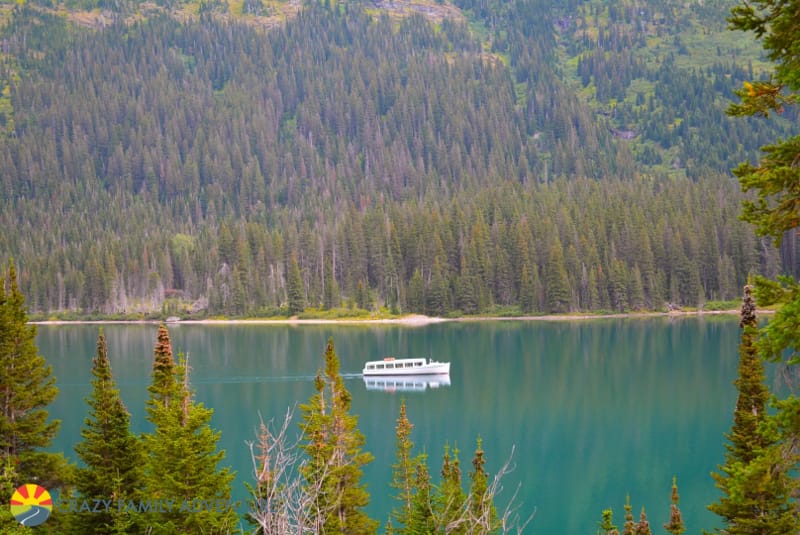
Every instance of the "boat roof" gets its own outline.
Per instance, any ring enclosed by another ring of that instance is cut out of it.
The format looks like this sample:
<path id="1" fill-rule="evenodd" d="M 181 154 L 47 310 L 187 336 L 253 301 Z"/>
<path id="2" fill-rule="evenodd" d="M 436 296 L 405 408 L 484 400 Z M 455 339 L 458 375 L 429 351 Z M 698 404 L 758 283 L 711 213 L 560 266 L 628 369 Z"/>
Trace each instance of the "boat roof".
<path id="1" fill-rule="evenodd" d="M 391 357 L 387 357 L 381 360 L 369 361 L 365 364 L 375 364 L 389 362 L 401 363 L 410 362 L 427 362 L 425 358 L 408 358 L 402 359 Z"/>

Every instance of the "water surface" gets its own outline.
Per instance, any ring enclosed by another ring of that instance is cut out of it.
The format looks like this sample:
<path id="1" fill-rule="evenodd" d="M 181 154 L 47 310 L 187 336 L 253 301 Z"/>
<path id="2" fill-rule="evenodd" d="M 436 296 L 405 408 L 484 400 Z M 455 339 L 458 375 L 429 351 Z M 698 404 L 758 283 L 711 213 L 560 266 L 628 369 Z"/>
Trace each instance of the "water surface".
<path id="1" fill-rule="evenodd" d="M 625 497 L 629 493 L 636 512 L 645 505 L 653 527 L 668 521 L 671 477 L 678 477 L 683 515 L 690 533 L 716 526 L 716 518 L 704 508 L 718 496 L 709 473 L 723 460 L 723 433 L 729 430 L 736 393 L 732 384 L 736 371 L 739 330 L 735 318 L 655 318 L 544 322 L 508 321 L 436 324 L 422 327 L 334 325 L 310 326 L 240 325 L 170 325 L 174 351 L 188 354 L 196 399 L 215 409 L 212 425 L 223 432 L 219 445 L 227 451 L 226 462 L 236 469 L 235 498 L 245 499 L 244 481 L 250 479 L 249 452 L 244 442 L 254 438 L 259 417 L 280 419 L 289 406 L 306 401 L 313 392 L 312 378 L 321 364 L 327 338 L 333 337 L 360 428 L 375 459 L 364 472 L 372 499 L 368 512 L 383 524 L 393 506 L 389 484 L 394 456 L 394 427 L 401 399 L 406 399 L 417 451 L 427 451 L 432 475 L 437 478 L 444 443 L 459 448 L 466 481 L 477 436 L 482 438 L 489 471 L 496 470 L 515 448 L 515 471 L 506 478 L 501 503 L 521 484 L 518 499 L 522 512 L 537 511 L 527 533 L 595 533 L 601 510 L 613 506 L 621 525 Z M 85 413 L 98 326 L 94 325 L 39 326 L 39 352 L 52 363 L 61 393 L 49 412 L 64 422 L 55 446 L 73 459 Z M 144 408 L 157 325 L 105 325 L 112 368 L 137 432 L 149 430 Z M 428 357 L 451 362 L 450 385 L 414 385 L 417 391 L 393 392 L 369 389 L 358 374 L 364 363 L 387 355 Z"/>

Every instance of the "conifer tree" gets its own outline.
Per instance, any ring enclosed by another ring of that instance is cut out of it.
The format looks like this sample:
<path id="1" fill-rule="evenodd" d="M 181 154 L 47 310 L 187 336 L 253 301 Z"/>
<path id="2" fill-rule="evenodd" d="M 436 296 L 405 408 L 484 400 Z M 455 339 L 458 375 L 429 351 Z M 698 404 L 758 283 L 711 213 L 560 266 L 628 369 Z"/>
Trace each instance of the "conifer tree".
<path id="1" fill-rule="evenodd" d="M 623 526 L 623 535 L 635 535 L 635 525 L 634 518 L 632 514 L 632 506 L 630 502 L 630 495 L 626 495 L 626 503 L 624 507 L 625 513 L 625 522 Z"/>
<path id="2" fill-rule="evenodd" d="M 363 509 L 369 503 L 369 494 L 361 482 L 362 467 L 372 461 L 372 455 L 362 450 L 366 440 L 357 427 L 357 417 L 350 414 L 351 396 L 345 387 L 339 371 L 339 363 L 332 339 L 328 340 L 324 356 L 324 369 L 319 372 L 315 381 L 315 392 L 307 404 L 301 405 L 303 421 L 301 425 L 305 441 L 302 447 L 308 457 L 308 462 L 301 468 L 309 489 L 315 490 L 308 493 L 316 498 L 311 514 L 317 517 L 314 524 L 318 533 L 372 534 L 377 528 L 377 522 L 367 516 Z"/>
<path id="3" fill-rule="evenodd" d="M 497 515 L 494 503 L 494 496 L 490 494 L 488 473 L 484 469 L 485 461 L 482 446 L 482 439 L 478 436 L 476 448 L 472 462 L 473 470 L 470 475 L 472 481 L 469 493 L 469 521 L 471 533 L 489 533 L 497 527 Z"/>
<path id="4" fill-rule="evenodd" d="M 59 420 L 48 421 L 47 406 L 54 400 L 58 393 L 51 367 L 39 353 L 35 343 L 36 327 L 27 323 L 28 319 L 23 296 L 18 286 L 16 270 L 13 262 L 9 262 L 9 267 L 0 281 L 0 449 L 3 466 L 14 466 L 14 472 L 20 482 L 34 481 L 50 489 L 56 488 L 68 477 L 62 456 L 41 451 L 49 447 L 60 426 Z"/>
<path id="5" fill-rule="evenodd" d="M 84 533 L 113 533 L 122 528 L 131 530 L 135 515 L 126 510 L 120 510 L 118 504 L 134 497 L 142 482 L 142 455 L 138 440 L 130 431 L 130 416 L 121 399 L 112 374 L 105 338 L 101 330 L 97 342 L 97 353 L 93 360 L 92 373 L 93 392 L 87 400 L 89 412 L 81 432 L 82 440 L 74 449 L 85 466 L 76 471 L 76 489 L 84 499 L 94 499 L 113 500 L 114 506 L 103 512 L 95 512 L 76 515 L 74 528 Z"/>
<path id="6" fill-rule="evenodd" d="M 333 269 L 332 262 L 329 256 L 326 256 L 324 263 L 324 279 L 323 302 L 323 307 L 326 309 L 332 309 L 338 307 L 340 303 L 340 292 L 338 284 L 333 275 Z"/>
<path id="7" fill-rule="evenodd" d="M 548 261 L 546 269 L 546 283 L 547 303 L 549 311 L 554 313 L 567 312 L 570 306 L 570 293 L 569 282 L 564 263 L 563 254 L 563 250 L 560 243 L 557 239 L 551 247 Z"/>
<path id="8" fill-rule="evenodd" d="M 411 514 L 412 502 L 414 495 L 414 488 L 413 483 L 416 470 L 414 464 L 415 460 L 411 455 L 413 444 L 410 438 L 410 434 L 414 426 L 410 422 L 407 417 L 405 399 L 400 404 L 400 414 L 397 420 L 396 431 L 396 463 L 392 465 L 393 473 L 393 479 L 391 485 L 398 493 L 395 497 L 400 505 L 394 509 L 391 516 L 397 525 L 392 524 L 393 531 L 397 533 L 405 533 L 404 529 L 407 525 Z"/>
<path id="9" fill-rule="evenodd" d="M 434 533 L 437 527 L 437 524 L 432 506 L 432 497 L 433 491 L 427 464 L 427 455 L 421 454 L 415 459 L 415 469 L 414 484 L 415 492 L 413 497 L 410 517 L 406 527 L 405 533 L 412 534 L 427 534 Z"/>
<path id="10" fill-rule="evenodd" d="M 305 292 L 305 288 L 302 276 L 296 255 L 292 254 L 288 272 L 287 289 L 288 307 L 290 315 L 295 315 L 303 311 L 306 305 Z"/>
<path id="11" fill-rule="evenodd" d="M 668 523 L 664 524 L 664 527 L 667 532 L 676 535 L 680 535 L 686 531 L 685 525 L 684 525 L 681 512 L 679 508 L 679 497 L 676 478 L 673 478 L 671 497 L 670 515 L 670 519 Z"/>
<path id="12" fill-rule="evenodd" d="M 777 444 L 777 436 L 764 425 L 768 418 L 766 410 L 769 392 L 765 384 L 764 366 L 756 346 L 757 328 L 756 306 L 751 295 L 751 288 L 748 284 L 745 288 L 740 318 L 741 336 L 738 373 L 735 383 L 738 394 L 731 431 L 727 436 L 725 464 L 719 467 L 721 473 L 712 474 L 718 487 L 723 494 L 717 503 L 711 504 L 708 508 L 723 519 L 726 527 L 718 532 L 734 534 L 764 533 L 779 534 L 796 532 L 794 515 L 789 502 L 790 487 L 786 474 L 771 467 L 772 462 L 767 454 Z M 771 473 L 771 477 L 763 478 L 764 473 Z"/>
<path id="13" fill-rule="evenodd" d="M 634 531 L 635 535 L 652 535 L 651 529 L 647 517 L 646 512 L 644 507 L 642 507 L 639 521 L 636 525 Z"/>
<path id="14" fill-rule="evenodd" d="M 723 483 L 725 496 L 710 508 L 728 520 L 728 526 L 742 524 L 741 533 L 746 529 L 745 524 L 765 525 L 769 522 L 769 533 L 797 533 L 800 528 L 798 517 L 796 469 L 798 461 L 797 445 L 800 434 L 800 398 L 791 395 L 775 402 L 776 414 L 765 419 L 767 424 L 760 427 L 761 448 L 753 451 L 755 458 L 748 463 L 740 462 L 729 467 L 728 458 L 736 453 L 747 454 L 747 447 L 729 449 L 723 476 L 718 477 L 718 484 Z M 768 79 L 746 81 L 736 93 L 741 103 L 730 106 L 728 113 L 734 116 L 768 116 L 772 113 L 781 114 L 800 103 L 800 63 L 797 52 L 800 38 L 797 28 L 797 2 L 782 2 L 775 0 L 757 0 L 753 2 L 741 2 L 732 9 L 729 20 L 731 29 L 754 33 L 775 67 Z M 792 236 L 800 224 L 798 216 L 800 168 L 797 164 L 800 153 L 800 136 L 796 135 L 761 148 L 764 155 L 756 165 L 744 161 L 734 171 L 744 191 L 753 191 L 756 195 L 744 201 L 742 219 L 756 226 L 756 234 L 772 236 L 777 246 L 785 236 Z M 757 299 L 761 306 L 782 303 L 768 324 L 758 333 L 757 350 L 761 358 L 796 366 L 800 356 L 800 285 L 789 277 L 781 277 L 777 282 L 756 278 Z M 752 519 L 752 514 L 741 520 L 734 510 L 749 501 L 755 501 L 750 507 L 758 507 L 759 519 Z"/>
<path id="15" fill-rule="evenodd" d="M 598 535 L 618 535 L 618 530 L 617 526 L 613 524 L 613 509 L 604 509 L 601 514 L 601 520 L 598 525 Z"/>
<path id="16" fill-rule="evenodd" d="M 469 532 L 467 523 L 459 521 L 463 513 L 466 499 L 462 486 L 460 462 L 457 448 L 452 449 L 452 456 L 449 446 L 445 445 L 441 475 L 442 479 L 434 500 L 434 506 L 439 518 L 439 524 L 445 528 L 447 533 L 454 534 L 463 534 Z"/>
<path id="17" fill-rule="evenodd" d="M 7 535 L 30 535 L 32 528 L 21 525 L 19 521 L 12 515 L 9 507 L 2 507 L 0 510 L 0 533 Z M 0 472 L 0 495 L 11 497 L 18 486 L 20 481 L 12 463 L 7 463 Z"/>
<path id="18" fill-rule="evenodd" d="M 424 282 L 419 270 L 416 268 L 409 282 L 408 295 L 408 307 L 411 312 L 420 313 L 425 313 L 425 289 Z"/>
<path id="19" fill-rule="evenodd" d="M 216 449 L 220 433 L 213 430 L 209 425 L 213 411 L 194 401 L 189 384 L 188 365 L 185 359 L 175 362 L 167 328 L 161 324 L 155 349 L 150 397 L 147 402 L 148 419 L 154 426 L 153 433 L 143 435 L 143 445 L 147 454 L 145 462 L 145 493 L 150 500 L 174 500 L 174 507 L 169 511 L 150 515 L 148 528 L 155 533 L 224 533 L 235 528 L 238 519 L 234 510 L 228 505 L 231 495 L 231 484 L 233 477 L 228 468 L 219 469 L 218 464 L 224 459 L 225 453 Z M 205 504 L 192 509 L 195 500 L 204 500 Z"/>
<path id="20" fill-rule="evenodd" d="M 524 263 L 522 266 L 522 271 L 520 277 L 520 289 L 519 294 L 520 304 L 520 308 L 523 313 L 529 313 L 534 311 L 536 307 L 536 285 L 534 275 L 531 274 L 528 264 Z"/>

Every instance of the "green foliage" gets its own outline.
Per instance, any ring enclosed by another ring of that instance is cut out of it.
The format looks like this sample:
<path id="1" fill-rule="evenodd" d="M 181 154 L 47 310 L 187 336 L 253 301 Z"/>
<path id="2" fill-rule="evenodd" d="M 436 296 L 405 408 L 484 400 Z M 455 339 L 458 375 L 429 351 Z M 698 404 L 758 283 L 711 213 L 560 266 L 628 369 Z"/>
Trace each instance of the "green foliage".
<path id="1" fill-rule="evenodd" d="M 305 288 L 296 255 L 292 255 L 289 266 L 287 287 L 288 305 L 290 315 L 294 315 L 302 312 L 305 308 L 306 303 L 305 292 Z"/>
<path id="2" fill-rule="evenodd" d="M 28 325 L 24 297 L 18 286 L 16 267 L 11 261 L 0 279 L 0 390 L 0 449 L 4 466 L 12 466 L 19 482 L 35 481 L 49 489 L 59 488 L 67 475 L 58 470 L 60 462 L 57 455 L 40 451 L 49 447 L 60 426 L 60 421 L 48 421 L 47 407 L 56 397 L 58 392 L 50 366 L 35 346 L 36 326 Z"/>
<path id="3" fill-rule="evenodd" d="M 414 494 L 414 479 L 416 475 L 415 459 L 411 455 L 413 445 L 410 436 L 413 426 L 407 418 L 405 401 L 403 400 L 400 406 L 400 411 L 396 427 L 396 463 L 392 465 L 393 478 L 390 486 L 399 493 L 395 496 L 400 505 L 394 508 L 391 516 L 394 521 L 392 525 L 392 530 L 399 534 L 405 533 L 405 528 L 408 524 L 411 517 Z"/>
<path id="4" fill-rule="evenodd" d="M 686 528 L 683 521 L 681 512 L 679 508 L 679 497 L 676 479 L 674 476 L 673 479 L 670 510 L 670 518 L 669 522 L 664 524 L 664 529 L 669 533 L 676 535 L 680 535 L 686 531 Z"/>
<path id="5" fill-rule="evenodd" d="M 396 431 L 397 435 L 396 462 L 393 466 L 393 478 L 391 487 L 399 491 L 396 497 L 400 505 L 393 510 L 391 521 L 391 532 L 398 534 L 414 534 L 447 533 L 455 535 L 496 533 L 500 530 L 524 529 L 531 517 L 523 522 L 511 513 L 515 507 L 513 503 L 509 505 L 502 520 L 498 516 L 495 505 L 495 496 L 500 478 L 506 473 L 504 467 L 491 483 L 484 467 L 485 461 L 482 440 L 478 438 L 470 475 L 471 482 L 468 492 L 464 491 L 458 449 L 445 445 L 442 460 L 441 476 L 438 486 L 432 482 L 425 453 L 412 457 L 413 442 L 409 439 L 413 426 L 408 420 L 404 401 L 401 405 Z"/>
<path id="6" fill-rule="evenodd" d="M 130 432 L 130 415 L 122 402 L 112 374 L 105 338 L 101 330 L 97 343 L 97 353 L 93 360 L 92 373 L 92 393 L 87 400 L 89 412 L 81 432 L 82 441 L 74 447 L 84 466 L 77 470 L 75 487 L 82 499 L 93 499 L 112 500 L 116 504 L 138 497 L 137 490 L 142 486 L 142 450 L 137 438 Z M 115 527 L 124 527 L 131 530 L 136 516 L 113 506 L 108 513 L 76 514 L 71 528 L 84 533 L 98 533 L 113 532 Z"/>
<path id="7" fill-rule="evenodd" d="M 598 535 L 618 535 L 618 531 L 617 526 L 613 524 L 613 510 L 607 509 L 602 511 L 601 516 L 602 518 L 600 522 L 598 522 Z"/>
<path id="8" fill-rule="evenodd" d="M 227 468 L 218 468 L 226 453 L 216 450 L 220 434 L 209 426 L 213 411 L 194 400 L 189 386 L 188 363 L 184 358 L 175 363 L 167 328 L 161 324 L 154 352 L 154 360 L 150 396 L 147 402 L 147 418 L 154 426 L 153 432 L 142 436 L 145 455 L 144 493 L 150 499 L 174 500 L 178 505 L 168 512 L 154 514 L 147 517 L 147 527 L 154 533 L 197 532 L 224 533 L 234 529 L 238 522 L 236 511 L 227 507 L 205 507 L 198 511 L 189 511 L 180 505 L 199 499 L 211 503 L 229 503 L 231 496 L 231 483 L 234 477 Z"/>
<path id="9" fill-rule="evenodd" d="M 320 370 L 315 381 L 316 392 L 306 404 L 301 405 L 303 421 L 300 425 L 303 432 L 304 441 L 301 447 L 308 457 L 308 462 L 300 469 L 306 481 L 306 493 L 313 498 L 309 512 L 315 532 L 323 533 L 373 533 L 377 528 L 378 522 L 368 517 L 363 510 L 369 502 L 369 494 L 360 482 L 363 466 L 372 461 L 372 455 L 362 449 L 366 440 L 357 427 L 357 417 L 350 414 L 351 396 L 345 387 L 339 371 L 339 364 L 332 338 L 327 344 L 324 356 L 324 368 Z"/>
<path id="10" fill-rule="evenodd" d="M 117 23 L 88 31 L 40 9 L 14 8 L 1 32 L 10 61 L 8 91 L 14 119 L 14 135 L 0 136 L 0 228 L 47 228 L 47 232 L 0 233 L 0 250 L 20 260 L 20 284 L 34 313 L 103 316 L 159 314 L 185 305 L 193 315 L 246 316 L 287 306 L 296 314 L 308 305 L 335 308 L 342 302 L 411 312 L 484 314 L 495 306 L 516 306 L 528 313 L 636 308 L 661 309 L 666 300 L 694 306 L 703 299 L 730 299 L 750 271 L 771 275 L 780 269 L 780 255 L 761 244 L 735 215 L 742 196 L 732 185 L 726 171 L 789 121 L 731 129 L 721 110 L 730 85 L 750 76 L 743 51 L 725 48 L 719 63 L 689 72 L 672 44 L 676 37 L 694 54 L 698 47 L 687 33 L 705 34 L 720 6 L 664 6 L 638 1 L 613 15 L 592 16 L 599 2 L 560 6 L 555 26 L 537 1 L 496 2 L 457 1 L 481 32 L 480 41 L 461 23 L 368 16 L 359 8 L 334 9 L 310 2 L 297 17 L 267 31 L 215 15 L 179 19 L 144 11 L 136 24 Z M 571 61 L 607 105 L 597 110 L 575 95 L 565 61 Z M 553 237 L 558 236 L 565 272 L 549 268 Z M 619 140 L 611 131 L 633 128 L 640 137 Z M 797 255 L 787 248 L 784 267 L 797 272 Z M 124 2 L 103 6 L 113 13 L 133 7 Z M 76 211 L 93 214 L 91 222 L 68 216 Z M 163 2 L 166 13 L 182 3 Z M 294 253 L 301 277 L 291 268 Z M 557 283 L 548 297 L 549 276 Z"/>
<path id="11" fill-rule="evenodd" d="M 729 20 L 732 29 L 753 33 L 761 43 L 769 58 L 774 64 L 774 75 L 767 81 L 756 80 L 743 82 L 743 88 L 736 91 L 741 103 L 729 107 L 729 114 L 736 116 L 747 116 L 758 115 L 768 118 L 770 111 L 782 115 L 786 108 L 797 104 L 800 90 L 800 65 L 796 52 L 800 39 L 796 30 L 796 11 L 792 3 L 777 2 L 773 0 L 758 0 L 751 3 L 743 3 L 733 8 Z M 800 168 L 796 165 L 800 149 L 800 136 L 794 136 L 774 144 L 762 146 L 763 156 L 757 165 L 743 163 L 733 172 L 739 179 L 744 191 L 756 191 L 756 199 L 745 201 L 743 219 L 755 225 L 758 234 L 773 236 L 779 244 L 786 232 L 800 226 L 800 191 L 796 188 L 800 180 Z"/>
<path id="12" fill-rule="evenodd" d="M 778 442 L 778 436 L 769 420 L 766 409 L 769 393 L 765 380 L 764 366 L 756 344 L 757 328 L 756 309 L 749 284 L 745 289 L 741 312 L 742 339 L 740 345 L 739 368 L 735 384 L 739 393 L 734 414 L 734 420 L 728 440 L 725 464 L 719 467 L 721 473 L 712 474 L 722 495 L 719 501 L 709 506 L 710 510 L 722 518 L 726 526 L 721 533 L 743 534 L 763 532 L 776 533 L 791 533 L 795 531 L 795 516 L 790 500 L 792 484 L 787 473 L 768 468 L 776 451 L 782 451 L 782 446 Z M 767 478 L 762 477 L 765 471 L 773 473 Z"/>
<path id="13" fill-rule="evenodd" d="M 795 445 L 800 432 L 797 416 L 800 403 L 791 395 L 783 399 L 774 399 L 775 415 L 763 416 L 755 410 L 740 418 L 738 403 L 734 424 L 731 440 L 724 476 L 716 478 L 725 496 L 710 508 L 724 517 L 732 533 L 796 533 L 800 527 L 796 499 L 797 485 L 795 474 L 798 458 Z M 774 65 L 774 73 L 766 80 L 745 81 L 737 93 L 741 103 L 730 107 L 729 114 L 737 116 L 759 115 L 767 119 L 771 112 L 779 114 L 796 105 L 800 88 L 800 67 L 796 52 L 800 39 L 796 29 L 796 3 L 759 0 L 754 2 L 744 2 L 731 9 L 731 29 L 754 33 Z M 764 147 L 763 156 L 757 164 L 743 163 L 735 171 L 744 191 L 755 191 L 756 199 L 744 201 L 743 219 L 753 224 L 759 234 L 772 236 L 778 245 L 787 236 L 795 237 L 800 221 L 798 217 L 800 170 L 796 165 L 800 152 L 800 138 L 795 136 Z M 788 366 L 796 366 L 800 335 L 800 290 L 791 277 L 780 277 L 775 281 L 756 279 L 759 304 L 783 303 L 772 320 L 756 335 L 755 315 L 742 313 L 743 334 L 741 360 L 762 358 L 780 362 L 785 358 Z M 766 388 L 753 386 L 745 377 L 764 376 L 759 362 L 747 368 L 740 364 L 740 397 L 754 401 L 766 396 Z M 752 444 L 744 444 L 743 440 L 748 434 Z"/>

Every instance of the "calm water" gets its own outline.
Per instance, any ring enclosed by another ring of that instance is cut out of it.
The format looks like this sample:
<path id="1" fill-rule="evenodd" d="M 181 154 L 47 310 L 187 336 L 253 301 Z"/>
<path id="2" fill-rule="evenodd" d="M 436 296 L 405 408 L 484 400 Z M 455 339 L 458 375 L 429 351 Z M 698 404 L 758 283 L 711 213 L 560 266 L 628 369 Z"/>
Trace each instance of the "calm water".
<path id="1" fill-rule="evenodd" d="M 595 533 L 601 509 L 613 506 L 621 523 L 626 493 L 637 511 L 644 505 L 652 525 L 658 527 L 668 519 L 671 479 L 678 476 L 683 515 L 690 533 L 715 526 L 716 518 L 704 509 L 718 494 L 709 474 L 723 458 L 723 433 L 729 429 L 732 416 L 739 330 L 735 319 L 658 319 L 522 322 L 446 323 L 423 327 L 377 326 L 216 326 L 180 325 L 169 328 L 175 350 L 189 354 L 196 399 L 215 409 L 212 425 L 223 432 L 220 444 L 227 452 L 226 461 L 238 472 L 234 497 L 244 499 L 244 482 L 250 478 L 246 440 L 253 439 L 259 416 L 280 419 L 288 406 L 306 401 L 313 392 L 312 378 L 321 363 L 327 337 L 333 337 L 343 373 L 358 372 L 365 361 L 389 355 L 430 357 L 451 362 L 450 385 L 405 393 L 369 390 L 360 376 L 346 379 L 360 427 L 376 460 L 364 472 L 372 498 L 369 513 L 384 522 L 392 506 L 388 484 L 394 455 L 394 427 L 401 398 L 406 398 L 417 451 L 427 451 L 432 474 L 438 475 L 443 444 L 458 445 L 466 476 L 477 436 L 482 437 L 490 471 L 497 468 L 516 446 L 516 469 L 506 480 L 500 503 L 520 484 L 521 511 L 537 511 L 527 533 Z M 41 352 L 52 364 L 61 392 L 50 413 L 63 421 L 56 447 L 76 459 L 71 447 L 79 440 L 98 329 L 97 325 L 40 326 L 37 342 Z M 157 325 L 108 325 L 104 327 L 114 372 L 137 432 L 147 430 L 144 407 Z"/>

